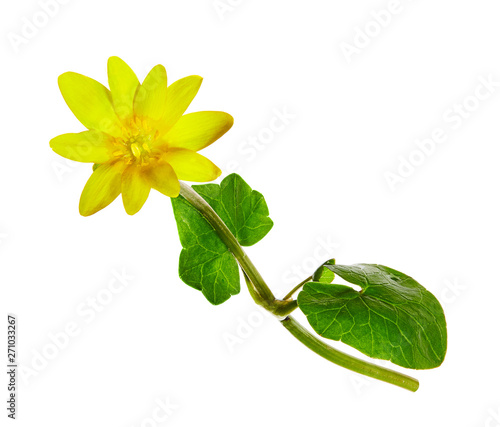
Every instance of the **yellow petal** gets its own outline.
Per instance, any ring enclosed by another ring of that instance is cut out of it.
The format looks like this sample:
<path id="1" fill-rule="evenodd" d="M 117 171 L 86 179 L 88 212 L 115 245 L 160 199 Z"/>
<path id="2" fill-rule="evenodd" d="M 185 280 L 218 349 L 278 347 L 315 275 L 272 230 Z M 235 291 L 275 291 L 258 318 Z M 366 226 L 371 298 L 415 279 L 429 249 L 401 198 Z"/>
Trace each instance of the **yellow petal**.
<path id="1" fill-rule="evenodd" d="M 104 133 L 92 130 L 79 133 L 70 133 L 61 135 L 54 138 L 50 141 L 50 147 L 58 154 L 73 161 L 96 163 L 105 163 L 113 159 L 113 147 L 111 137 Z"/>
<path id="2" fill-rule="evenodd" d="M 124 206 L 126 211 L 129 215 L 133 215 L 139 211 L 146 201 L 150 193 L 151 187 L 142 175 L 140 166 L 130 165 L 124 172 L 122 176 L 122 197 Z"/>
<path id="3" fill-rule="evenodd" d="M 156 65 L 149 73 L 135 95 L 134 104 L 134 110 L 135 114 L 141 117 L 146 117 L 152 120 L 158 120 L 164 116 L 166 108 L 167 90 L 167 76 L 165 68 L 161 65 Z"/>
<path id="4" fill-rule="evenodd" d="M 139 87 L 139 80 L 131 68 L 121 59 L 115 56 L 109 58 L 108 63 L 108 81 L 112 96 L 113 103 L 115 111 L 119 118 L 124 122 L 128 121 L 131 117 L 133 113 L 134 98 L 138 87 Z"/>
<path id="5" fill-rule="evenodd" d="M 199 76 L 193 75 L 194 76 L 189 76 L 176 81 L 167 88 L 167 102 L 164 116 L 156 126 L 160 133 L 163 134 L 167 132 L 179 119 L 183 115 L 198 92 L 203 79 Z"/>
<path id="6" fill-rule="evenodd" d="M 120 162 L 119 164 L 109 165 L 105 164 L 98 167 L 93 173 L 87 182 L 83 190 L 80 200 L 80 214 L 84 216 L 89 216 L 106 207 L 117 198 L 121 191 L 121 177 L 123 170 L 123 166 Z"/>
<path id="7" fill-rule="evenodd" d="M 176 175 L 172 167 L 167 163 L 163 161 L 159 161 L 159 162 L 152 164 L 149 168 L 145 170 L 144 175 L 150 186 L 168 197 L 178 197 L 180 189 L 180 184 Z"/>
<path id="8" fill-rule="evenodd" d="M 182 116 L 175 125 L 160 141 L 159 146 L 164 144 L 169 148 L 183 148 L 195 151 L 199 151 L 214 142 L 227 132 L 232 126 L 234 121 L 231 115 L 224 112 L 208 111 L 203 111 L 189 114 Z"/>
<path id="9" fill-rule="evenodd" d="M 122 126 L 113 108 L 110 91 L 100 83 L 88 77 L 72 72 L 68 72 L 59 76 L 58 82 L 62 94 L 68 106 L 80 122 L 89 129 L 101 131 L 117 137 L 121 135 L 121 130 Z"/>
<path id="10" fill-rule="evenodd" d="M 221 171 L 218 167 L 205 157 L 193 151 L 182 149 L 174 149 L 176 150 L 169 151 L 164 155 L 164 159 L 171 165 L 175 172 L 178 179 L 183 180 L 197 182 L 204 182 L 213 181 L 221 175 Z"/>

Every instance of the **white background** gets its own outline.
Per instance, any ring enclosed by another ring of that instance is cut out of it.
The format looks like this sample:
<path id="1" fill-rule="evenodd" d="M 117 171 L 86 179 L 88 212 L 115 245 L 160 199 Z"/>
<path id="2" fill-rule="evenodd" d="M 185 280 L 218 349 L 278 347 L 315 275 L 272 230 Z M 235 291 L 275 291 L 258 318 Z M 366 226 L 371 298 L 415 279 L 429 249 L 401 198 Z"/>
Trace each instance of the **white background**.
<path id="1" fill-rule="evenodd" d="M 22 426 L 238 426 L 274 425 L 383 426 L 499 426 L 499 278 L 500 88 L 498 84 L 475 92 L 482 79 L 500 82 L 499 1 L 402 0 L 380 27 L 373 14 L 389 8 L 389 1 L 221 0 L 217 11 L 212 0 L 128 1 L 66 0 L 47 20 L 37 0 L 4 3 L 0 19 L 2 35 L 1 51 L 0 254 L 1 312 L 18 315 L 20 363 L 31 370 L 21 377 L 17 425 Z M 449 338 L 448 354 L 442 367 L 429 371 L 407 372 L 422 382 L 416 393 L 364 378 L 325 361 L 302 346 L 274 319 L 262 316 L 245 290 L 219 307 L 211 306 L 201 294 L 181 282 L 176 272 L 180 247 L 169 199 L 155 192 L 139 214 L 129 218 L 119 201 L 88 219 L 78 214 L 78 199 L 92 167 L 65 161 L 50 150 L 48 142 L 55 135 L 83 130 L 58 93 L 57 75 L 74 70 L 106 83 L 106 60 L 116 54 L 129 63 L 141 80 L 157 62 L 166 66 L 170 82 L 192 73 L 204 76 L 204 83 L 190 110 L 225 110 L 235 117 L 234 129 L 203 152 L 228 174 L 235 166 L 248 183 L 265 195 L 275 226 L 265 239 L 247 251 L 275 291 L 281 296 L 330 255 L 343 264 L 363 262 L 384 264 L 411 275 L 439 298 L 447 315 Z M 97 312 L 86 306 L 89 297 L 105 296 L 114 272 L 134 277 Z M 427 139 L 440 127 L 447 138 L 426 155 L 417 153 L 416 139 Z M 391 190 L 386 172 L 397 174 L 401 163 L 409 159 L 420 163 Z M 267 129 L 279 110 L 295 116 L 271 135 Z M 454 109 L 465 103 L 467 116 L 459 123 Z M 65 340 L 60 337 L 69 324 L 79 334 Z M 164 418 L 159 399 L 176 407 Z M 34 35 L 25 28 L 34 20 L 39 27 Z M 55 355 L 50 335 L 60 338 Z M 7 377 L 2 374 L 2 396 L 6 395 Z M 6 320 L 2 320 L 2 340 L 5 344 Z M 348 43 L 357 50 L 345 55 Z M 166 419 L 152 422 L 153 413 Z"/>

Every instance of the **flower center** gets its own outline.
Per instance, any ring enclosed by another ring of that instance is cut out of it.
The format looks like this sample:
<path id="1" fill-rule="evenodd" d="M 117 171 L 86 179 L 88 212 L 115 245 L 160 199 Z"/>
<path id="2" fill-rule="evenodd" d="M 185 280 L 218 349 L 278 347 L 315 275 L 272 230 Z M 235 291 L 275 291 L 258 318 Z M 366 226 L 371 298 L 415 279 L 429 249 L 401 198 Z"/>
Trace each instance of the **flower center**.
<path id="1" fill-rule="evenodd" d="M 151 148 L 147 140 L 143 138 L 132 137 L 128 142 L 129 147 L 132 154 L 137 161 L 147 160 L 151 154 Z"/>
<path id="2" fill-rule="evenodd" d="M 142 165 L 147 165 L 152 157 L 154 157 L 153 144 L 158 136 L 158 132 L 152 128 L 147 121 L 134 118 L 131 121 L 128 127 L 126 127 L 122 130 L 123 136 L 114 142 L 118 149 L 113 154 L 117 157 L 123 158 L 128 164 L 135 163 Z"/>

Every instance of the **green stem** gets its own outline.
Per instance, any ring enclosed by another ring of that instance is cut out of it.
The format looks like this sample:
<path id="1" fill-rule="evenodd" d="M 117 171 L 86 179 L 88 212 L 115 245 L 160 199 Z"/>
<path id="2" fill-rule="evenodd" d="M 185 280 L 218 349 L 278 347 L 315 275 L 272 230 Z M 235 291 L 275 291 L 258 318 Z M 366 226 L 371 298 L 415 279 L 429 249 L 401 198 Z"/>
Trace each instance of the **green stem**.
<path id="1" fill-rule="evenodd" d="M 386 368 L 378 366 L 354 357 L 333 348 L 329 346 L 317 338 L 301 325 L 293 318 L 293 317 L 289 316 L 280 322 L 296 338 L 307 347 L 324 358 L 336 364 L 358 373 L 395 385 L 414 392 L 418 389 L 419 385 L 418 380 L 408 376 Z"/>
<path id="2" fill-rule="evenodd" d="M 312 280 L 312 276 L 310 276 L 304 280 L 291 290 L 283 299 L 283 300 L 287 300 L 291 298 L 294 294 L 294 293 L 300 289 L 303 285 Z"/>
<path id="3" fill-rule="evenodd" d="M 256 302 L 266 308 L 272 305 L 276 299 L 272 292 L 233 234 L 222 220 L 207 202 L 187 184 L 181 182 L 180 195 L 184 197 L 187 201 L 201 213 L 214 228 L 221 239 L 226 245 L 238 262 L 248 279 L 249 289 L 252 296 Z"/>
<path id="4" fill-rule="evenodd" d="M 278 317 L 282 320 L 282 319 L 295 310 L 298 306 L 297 300 L 283 300 L 275 299 L 271 305 L 264 305 L 262 306 Z M 255 289 L 245 271 L 243 271 L 245 280 L 249 291 L 253 299 L 259 304 L 259 298 L 255 293 Z"/>
<path id="5" fill-rule="evenodd" d="M 418 381 L 410 377 L 382 367 L 361 360 L 339 351 L 329 346 L 314 336 L 291 317 L 287 315 L 297 308 L 297 301 L 289 299 L 293 294 L 297 290 L 312 278 L 307 279 L 296 287 L 282 300 L 276 299 L 268 286 L 235 237 L 222 220 L 206 201 L 188 185 L 181 182 L 180 195 L 186 199 L 190 204 L 200 212 L 215 229 L 218 235 L 235 257 L 243 271 L 250 293 L 256 302 L 272 313 L 280 317 L 286 317 L 280 321 L 297 339 L 313 351 L 330 361 L 353 371 L 414 391 L 418 390 Z"/>

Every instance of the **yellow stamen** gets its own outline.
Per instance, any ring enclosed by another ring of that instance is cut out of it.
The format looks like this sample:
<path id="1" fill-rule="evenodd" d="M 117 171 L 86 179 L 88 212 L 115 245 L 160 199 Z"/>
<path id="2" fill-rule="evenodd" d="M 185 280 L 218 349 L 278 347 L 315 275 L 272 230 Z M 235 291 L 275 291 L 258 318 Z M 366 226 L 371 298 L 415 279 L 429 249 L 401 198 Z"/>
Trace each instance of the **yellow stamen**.
<path id="1" fill-rule="evenodd" d="M 132 143 L 130 147 L 133 154 L 137 159 L 140 159 L 141 157 L 141 151 L 137 143 Z"/>

